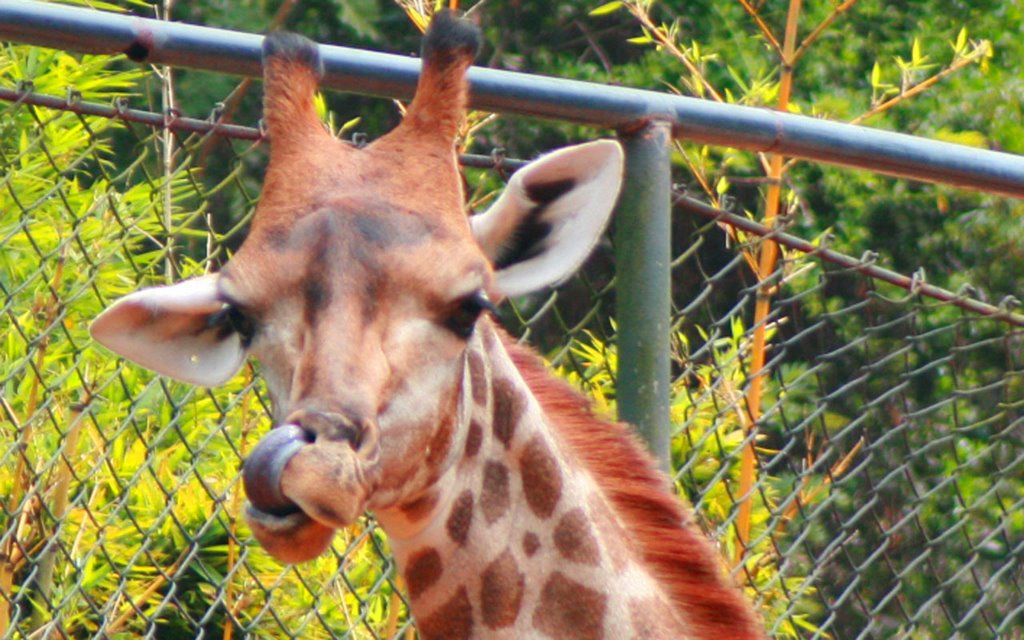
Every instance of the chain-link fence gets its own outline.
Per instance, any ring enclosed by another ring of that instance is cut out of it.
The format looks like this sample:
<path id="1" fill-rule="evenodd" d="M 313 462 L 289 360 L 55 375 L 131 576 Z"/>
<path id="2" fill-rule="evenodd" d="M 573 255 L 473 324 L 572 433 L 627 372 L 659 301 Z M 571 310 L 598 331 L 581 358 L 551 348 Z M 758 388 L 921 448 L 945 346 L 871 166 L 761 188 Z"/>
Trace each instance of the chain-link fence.
<path id="1" fill-rule="evenodd" d="M 0 377 L 0 637 L 410 637 L 414 630 L 385 536 L 369 518 L 339 534 L 329 553 L 308 564 L 283 568 L 255 545 L 241 518 L 240 462 L 270 424 L 257 370 L 249 368 L 224 387 L 208 391 L 171 383 L 100 351 L 88 340 L 87 325 L 111 300 L 138 287 L 216 269 L 239 243 L 258 193 L 264 151 L 243 128 L 216 136 L 172 113 L 157 117 L 157 129 L 119 103 L 100 116 L 89 104 L 110 99 L 109 87 L 131 86 L 139 72 L 111 72 L 101 87 L 80 81 L 92 59 L 71 70 L 65 57 L 36 50 L 36 64 L 51 64 L 56 73 L 10 91 L 0 110 L 0 286 L 3 292 Z M 896 287 L 867 257 L 852 259 L 776 236 L 788 249 L 774 273 L 754 277 L 759 229 L 737 217 L 691 207 L 682 199 L 674 215 L 674 359 L 672 456 L 675 479 L 777 637 L 1021 638 L 1024 625 L 1024 371 L 1020 318 L 973 302 L 970 290 L 939 296 L 918 277 Z M 501 311 L 506 325 L 539 348 L 606 411 L 614 411 L 613 263 L 605 245 L 577 278 L 552 294 L 516 301 Z M 755 306 L 759 297 L 769 299 L 767 366 L 752 367 Z M 69 82 L 79 90 L 47 108 L 32 105 L 35 93 L 61 95 Z M 751 491 L 744 486 L 744 452 L 755 442 Z M 494 181 L 499 171 L 470 176 Z M 760 392 L 750 390 L 758 369 Z"/>

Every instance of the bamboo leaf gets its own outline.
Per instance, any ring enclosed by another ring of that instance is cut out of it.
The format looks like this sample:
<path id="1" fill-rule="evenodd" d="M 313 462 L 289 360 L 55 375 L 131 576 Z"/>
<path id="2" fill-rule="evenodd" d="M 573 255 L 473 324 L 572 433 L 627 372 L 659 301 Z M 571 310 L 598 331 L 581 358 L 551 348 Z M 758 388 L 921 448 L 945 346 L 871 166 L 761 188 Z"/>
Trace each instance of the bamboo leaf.
<path id="1" fill-rule="evenodd" d="M 589 12 L 589 15 L 594 16 L 598 16 L 610 14 L 619 10 L 623 7 L 623 1 L 612 1 L 599 6 Z"/>
<path id="2" fill-rule="evenodd" d="M 960 30 L 958 34 L 957 38 L 953 46 L 954 52 L 959 54 L 965 50 L 967 43 L 967 29 L 964 25 Z"/>

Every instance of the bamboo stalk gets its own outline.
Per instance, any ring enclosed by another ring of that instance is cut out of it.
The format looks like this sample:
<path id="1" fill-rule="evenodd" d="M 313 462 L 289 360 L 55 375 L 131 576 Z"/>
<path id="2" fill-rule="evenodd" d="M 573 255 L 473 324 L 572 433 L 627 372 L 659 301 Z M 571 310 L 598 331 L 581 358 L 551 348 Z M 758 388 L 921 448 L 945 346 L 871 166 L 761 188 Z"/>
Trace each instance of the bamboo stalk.
<path id="1" fill-rule="evenodd" d="M 756 452 L 753 432 L 757 429 L 761 414 L 760 410 L 766 374 L 767 319 L 771 309 L 772 290 L 765 285 L 759 289 L 755 306 L 754 329 L 751 357 L 751 369 L 746 404 L 750 419 L 745 428 L 746 444 L 741 454 L 740 467 L 739 508 L 736 525 L 738 541 L 735 553 L 734 565 L 741 565 L 750 541 L 751 518 L 754 499 L 753 492 L 755 477 Z M 796 48 L 797 30 L 802 0 L 790 0 L 787 16 L 783 45 L 778 102 L 776 108 L 781 111 L 787 111 L 792 88 L 793 68 L 791 62 Z M 770 159 L 764 223 L 769 228 L 773 227 L 780 212 L 782 179 L 784 168 L 784 157 L 774 153 Z M 772 238 L 765 238 L 761 246 L 757 278 L 762 281 L 769 277 L 777 265 L 779 254 L 779 246 Z"/>
<path id="2" fill-rule="evenodd" d="M 393 591 L 390 595 L 388 616 L 386 624 L 385 638 L 394 638 L 396 634 L 398 622 L 399 610 L 401 600 L 397 591 Z"/>

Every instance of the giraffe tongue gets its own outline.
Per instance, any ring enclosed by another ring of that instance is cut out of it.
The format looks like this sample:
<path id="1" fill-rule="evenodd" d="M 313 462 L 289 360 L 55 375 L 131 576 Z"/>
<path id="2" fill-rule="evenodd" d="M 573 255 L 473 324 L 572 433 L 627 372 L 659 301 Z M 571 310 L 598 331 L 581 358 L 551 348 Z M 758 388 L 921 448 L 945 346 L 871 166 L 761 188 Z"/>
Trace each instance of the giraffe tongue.
<path id="1" fill-rule="evenodd" d="M 309 443 L 306 432 L 298 426 L 291 424 L 285 424 L 271 430 L 248 456 L 243 465 L 243 481 L 246 494 L 252 506 L 262 512 L 272 515 L 282 517 L 299 512 L 300 508 L 281 492 L 281 475 L 289 460 L 303 447 Z"/>

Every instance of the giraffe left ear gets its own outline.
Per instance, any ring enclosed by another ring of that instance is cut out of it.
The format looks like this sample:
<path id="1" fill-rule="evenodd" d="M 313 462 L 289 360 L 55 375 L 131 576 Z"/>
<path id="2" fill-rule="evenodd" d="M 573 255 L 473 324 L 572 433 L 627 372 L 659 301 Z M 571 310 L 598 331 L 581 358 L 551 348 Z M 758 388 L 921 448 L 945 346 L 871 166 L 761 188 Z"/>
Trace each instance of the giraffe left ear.
<path id="1" fill-rule="evenodd" d="M 620 191 L 623 169 L 623 154 L 619 144 L 609 139 L 561 149 L 542 157 L 516 172 L 499 198 L 485 213 L 469 218 L 474 235 L 495 269 L 495 288 L 504 296 L 516 296 L 558 284 L 577 270 L 592 251 L 606 227 Z"/>
<path id="2" fill-rule="evenodd" d="M 96 318 L 90 327 L 90 333 L 96 341 L 118 354 L 157 373 L 190 383 L 205 386 L 216 386 L 230 379 L 244 363 L 246 351 L 242 338 L 231 328 L 225 302 L 217 295 L 217 274 L 189 279 L 173 285 L 142 289 L 122 298 Z"/>

